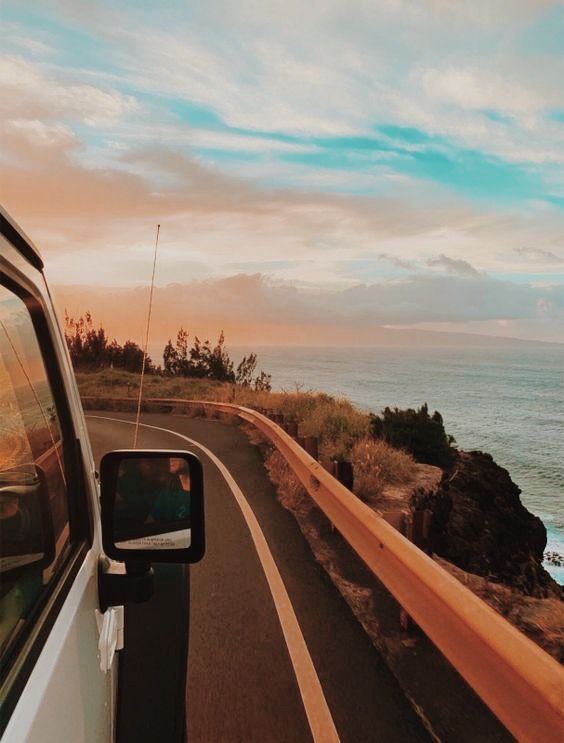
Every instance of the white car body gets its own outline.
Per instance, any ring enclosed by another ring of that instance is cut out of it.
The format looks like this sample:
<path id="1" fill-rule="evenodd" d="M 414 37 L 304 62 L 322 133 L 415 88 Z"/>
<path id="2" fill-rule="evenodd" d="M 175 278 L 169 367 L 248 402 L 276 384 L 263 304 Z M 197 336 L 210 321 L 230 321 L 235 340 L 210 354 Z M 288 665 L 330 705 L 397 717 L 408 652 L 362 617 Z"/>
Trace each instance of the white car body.
<path id="1" fill-rule="evenodd" d="M 115 652 L 123 636 L 123 612 L 110 607 L 103 618 L 99 616 L 98 576 L 99 562 L 103 556 L 99 509 L 99 497 L 92 454 L 68 353 L 55 313 L 43 273 L 39 268 L 39 256 L 29 241 L 5 213 L 1 212 L 3 233 L 0 237 L 0 270 L 4 283 L 33 297 L 37 304 L 36 311 L 42 313 L 49 340 L 42 353 L 55 353 L 49 362 L 58 368 L 59 393 L 66 398 L 71 427 L 78 442 L 82 473 L 81 493 L 69 492 L 69 498 L 77 500 L 79 508 L 89 508 L 91 528 L 89 539 L 78 540 L 57 579 L 43 609 L 28 632 L 21 650 L 3 670 L 2 712 L 6 725 L 2 735 L 2 743 L 60 743 L 65 740 L 73 743 L 114 741 L 118 658 Z M 6 705 L 6 700 L 17 691 L 17 700 Z M 16 244 L 6 237 L 6 231 Z M 33 254 L 38 257 L 33 266 Z"/>

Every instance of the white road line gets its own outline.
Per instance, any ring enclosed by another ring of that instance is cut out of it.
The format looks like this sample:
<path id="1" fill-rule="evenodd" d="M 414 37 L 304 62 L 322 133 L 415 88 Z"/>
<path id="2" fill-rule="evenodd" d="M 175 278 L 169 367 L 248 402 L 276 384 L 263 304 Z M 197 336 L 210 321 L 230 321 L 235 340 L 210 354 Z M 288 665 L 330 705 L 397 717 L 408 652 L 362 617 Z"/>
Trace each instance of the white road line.
<path id="1" fill-rule="evenodd" d="M 340 740 L 318 677 L 295 613 L 281 576 L 261 528 L 246 498 L 229 471 L 214 453 L 201 444 L 180 433 L 161 427 L 145 424 L 139 424 L 146 428 L 161 431 L 178 437 L 203 451 L 218 468 L 232 492 L 242 512 L 250 532 L 267 580 L 287 645 L 313 738 L 316 743 L 336 743 Z M 134 425 L 136 421 L 131 421 L 103 416 L 88 415 L 86 417 Z"/>

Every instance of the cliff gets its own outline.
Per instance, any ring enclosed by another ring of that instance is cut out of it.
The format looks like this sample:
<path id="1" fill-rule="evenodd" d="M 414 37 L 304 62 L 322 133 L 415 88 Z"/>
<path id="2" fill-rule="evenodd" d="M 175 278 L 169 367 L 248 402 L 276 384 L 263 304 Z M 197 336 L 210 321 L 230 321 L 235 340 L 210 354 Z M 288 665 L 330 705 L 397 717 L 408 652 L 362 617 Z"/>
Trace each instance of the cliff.
<path id="1" fill-rule="evenodd" d="M 413 510 L 430 510 L 433 515 L 428 540 L 429 550 L 465 571 L 511 587 L 529 596 L 540 598 L 562 597 L 563 590 L 542 566 L 543 555 L 546 544 L 546 530 L 541 520 L 529 512 L 521 502 L 519 489 L 506 470 L 496 464 L 490 455 L 479 451 L 459 452 L 455 462 L 443 475 L 436 492 L 416 490 L 409 503 Z"/>

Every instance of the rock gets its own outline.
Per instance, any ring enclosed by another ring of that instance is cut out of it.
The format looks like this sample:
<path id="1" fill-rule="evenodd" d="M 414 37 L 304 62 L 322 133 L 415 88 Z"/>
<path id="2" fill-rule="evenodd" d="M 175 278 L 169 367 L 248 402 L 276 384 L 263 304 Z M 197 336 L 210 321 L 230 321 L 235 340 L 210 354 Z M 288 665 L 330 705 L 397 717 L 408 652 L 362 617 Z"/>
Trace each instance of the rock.
<path id="1" fill-rule="evenodd" d="M 444 474 L 436 493 L 414 493 L 411 504 L 414 510 L 430 509 L 434 515 L 428 544 L 432 551 L 463 570 L 515 588 L 528 595 L 538 597 L 562 597 L 562 589 L 542 566 L 543 555 L 546 544 L 546 530 L 541 520 L 529 512 L 521 502 L 519 489 L 506 470 L 496 464 L 489 454 L 474 451 L 459 452 L 453 467 Z"/>

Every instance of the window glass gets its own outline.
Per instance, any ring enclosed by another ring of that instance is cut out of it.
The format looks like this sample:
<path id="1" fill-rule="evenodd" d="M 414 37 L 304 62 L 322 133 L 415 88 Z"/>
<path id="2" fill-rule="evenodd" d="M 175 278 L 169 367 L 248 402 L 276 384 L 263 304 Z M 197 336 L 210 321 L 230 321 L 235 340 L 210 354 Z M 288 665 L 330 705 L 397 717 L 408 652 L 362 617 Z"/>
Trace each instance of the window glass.
<path id="1" fill-rule="evenodd" d="M 0 285 L 0 653 L 3 658 L 24 629 L 28 620 L 47 592 L 69 550 L 69 516 L 61 428 L 37 337 L 26 305 L 20 298 Z"/>

